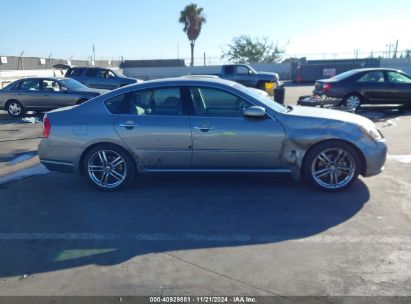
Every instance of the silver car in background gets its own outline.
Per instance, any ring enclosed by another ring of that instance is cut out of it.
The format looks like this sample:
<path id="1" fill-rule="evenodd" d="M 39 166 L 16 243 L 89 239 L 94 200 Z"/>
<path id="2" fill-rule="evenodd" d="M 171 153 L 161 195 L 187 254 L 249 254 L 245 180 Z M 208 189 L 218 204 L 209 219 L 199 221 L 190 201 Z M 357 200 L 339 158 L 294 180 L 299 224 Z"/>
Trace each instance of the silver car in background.
<path id="1" fill-rule="evenodd" d="M 6 110 L 11 117 L 20 117 L 24 115 L 26 111 L 47 111 L 53 109 L 79 104 L 104 93 L 108 90 L 98 90 L 89 88 L 82 84 L 72 79 L 67 78 L 39 77 L 34 78 L 25 78 L 12 83 L 0 90 L 0 109 Z"/>
<path id="2" fill-rule="evenodd" d="M 39 146 L 39 158 L 48 169 L 85 175 L 89 182 L 99 189 L 109 191 L 118 189 L 129 184 L 138 172 L 271 172 L 290 173 L 297 179 L 302 178 L 310 184 L 324 190 L 335 191 L 345 189 L 357 179 L 358 175 L 371 176 L 382 172 L 387 150 L 384 138 L 371 120 L 357 115 L 339 111 L 307 107 L 285 107 L 237 83 L 220 79 L 187 77 L 150 81 L 118 89 L 81 105 L 49 112 L 44 120 L 44 137 Z"/>

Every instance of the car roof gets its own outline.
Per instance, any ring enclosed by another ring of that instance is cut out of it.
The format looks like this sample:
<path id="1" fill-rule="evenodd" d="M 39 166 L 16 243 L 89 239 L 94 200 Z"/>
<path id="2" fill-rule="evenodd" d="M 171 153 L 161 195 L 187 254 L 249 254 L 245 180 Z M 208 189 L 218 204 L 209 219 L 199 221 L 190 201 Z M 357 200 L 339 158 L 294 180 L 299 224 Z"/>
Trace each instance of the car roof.
<path id="1" fill-rule="evenodd" d="M 73 69 L 71 70 L 76 69 L 104 69 L 111 70 L 111 68 L 105 67 L 91 67 L 85 66 L 83 67 L 79 66 L 75 66 L 77 67 L 72 67 L 69 69 Z"/>
<path id="2" fill-rule="evenodd" d="M 358 69 L 353 69 L 353 71 L 360 72 L 377 71 L 392 71 L 399 72 L 397 71 L 404 72 L 399 69 L 387 68 L 362 68 Z"/>
<path id="3" fill-rule="evenodd" d="M 238 83 L 228 80 L 222 79 L 217 77 L 213 77 L 198 75 L 187 75 L 187 76 L 168 78 L 149 80 L 142 83 L 134 84 L 127 86 L 129 87 L 136 86 L 140 86 L 138 87 L 144 86 L 163 85 L 167 86 L 168 85 L 180 85 L 178 86 L 185 85 L 201 85 L 213 84 L 220 85 L 233 86 Z"/>
<path id="4" fill-rule="evenodd" d="M 61 77 L 25 77 L 27 78 L 23 78 L 16 81 L 34 80 L 67 80 L 71 78 Z"/>

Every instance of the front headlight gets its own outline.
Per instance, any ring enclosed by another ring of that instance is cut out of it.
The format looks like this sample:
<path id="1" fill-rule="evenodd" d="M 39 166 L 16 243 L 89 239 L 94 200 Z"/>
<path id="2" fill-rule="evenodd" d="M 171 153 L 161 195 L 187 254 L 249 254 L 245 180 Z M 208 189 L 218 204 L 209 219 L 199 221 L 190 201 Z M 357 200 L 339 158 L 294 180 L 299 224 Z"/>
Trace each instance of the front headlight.
<path id="1" fill-rule="evenodd" d="M 365 134 L 371 138 L 377 140 L 382 140 L 383 138 L 383 136 L 381 132 L 377 129 L 375 125 L 374 126 L 362 127 L 361 127 Z"/>

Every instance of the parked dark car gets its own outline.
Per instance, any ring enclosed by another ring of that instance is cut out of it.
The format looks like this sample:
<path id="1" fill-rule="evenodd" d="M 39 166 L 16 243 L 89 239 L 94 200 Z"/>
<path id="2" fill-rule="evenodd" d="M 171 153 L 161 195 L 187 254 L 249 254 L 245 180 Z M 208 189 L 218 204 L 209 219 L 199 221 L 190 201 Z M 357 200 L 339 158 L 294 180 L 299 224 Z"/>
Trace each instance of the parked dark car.
<path id="1" fill-rule="evenodd" d="M 67 70 L 65 77 L 71 78 L 76 80 L 91 88 L 108 89 L 110 90 L 143 81 L 124 76 L 120 72 L 105 68 L 91 67 L 74 67 Z"/>
<path id="2" fill-rule="evenodd" d="M 4 88 L 0 90 L 0 109 L 6 110 L 11 117 L 19 117 L 25 114 L 26 110 L 35 111 L 46 111 L 62 107 L 80 104 L 90 99 L 105 93 L 108 90 L 101 90 L 89 88 L 75 80 L 67 78 L 57 78 L 47 77 L 45 78 L 27 78 L 15 81 Z"/>
<path id="3" fill-rule="evenodd" d="M 324 96 L 342 99 L 342 104 L 348 107 L 357 108 L 362 104 L 384 104 L 388 103 L 401 104 L 411 104 L 411 77 L 400 70 L 380 68 L 369 68 L 365 69 L 356 69 L 345 72 L 328 79 L 317 80 L 315 84 L 314 95 Z"/>

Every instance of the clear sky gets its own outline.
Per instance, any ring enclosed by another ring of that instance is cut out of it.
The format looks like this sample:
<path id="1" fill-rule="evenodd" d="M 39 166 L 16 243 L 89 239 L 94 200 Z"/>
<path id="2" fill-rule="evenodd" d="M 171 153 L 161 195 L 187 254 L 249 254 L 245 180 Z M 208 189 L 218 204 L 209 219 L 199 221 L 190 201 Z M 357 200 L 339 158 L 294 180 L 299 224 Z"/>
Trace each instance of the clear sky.
<path id="1" fill-rule="evenodd" d="M 183 0 L 66 0 L 36 0 L 8 1 L 0 0 L 0 55 L 17 55 L 24 50 L 26 56 L 48 57 L 51 52 L 55 58 L 72 58 L 86 59 L 92 52 L 92 44 L 96 49 L 96 59 L 118 59 L 121 55 L 126 59 L 140 59 L 190 57 L 189 43 L 181 25 L 177 22 L 180 11 L 191 1 Z M 236 0 L 197 0 L 193 2 L 204 8 L 207 19 L 196 45 L 196 57 L 201 57 L 205 51 L 207 56 L 220 56 L 222 47 L 231 42 L 233 37 L 244 34 L 269 38 L 281 46 L 286 45 L 288 55 L 317 54 L 346 54 L 353 57 L 354 49 L 360 49 L 360 53 L 387 50 L 386 44 L 395 42 L 399 38 L 399 49 L 411 48 L 411 0 L 342 0 L 293 0 L 289 1 L 263 0 L 244 1 Z"/>

